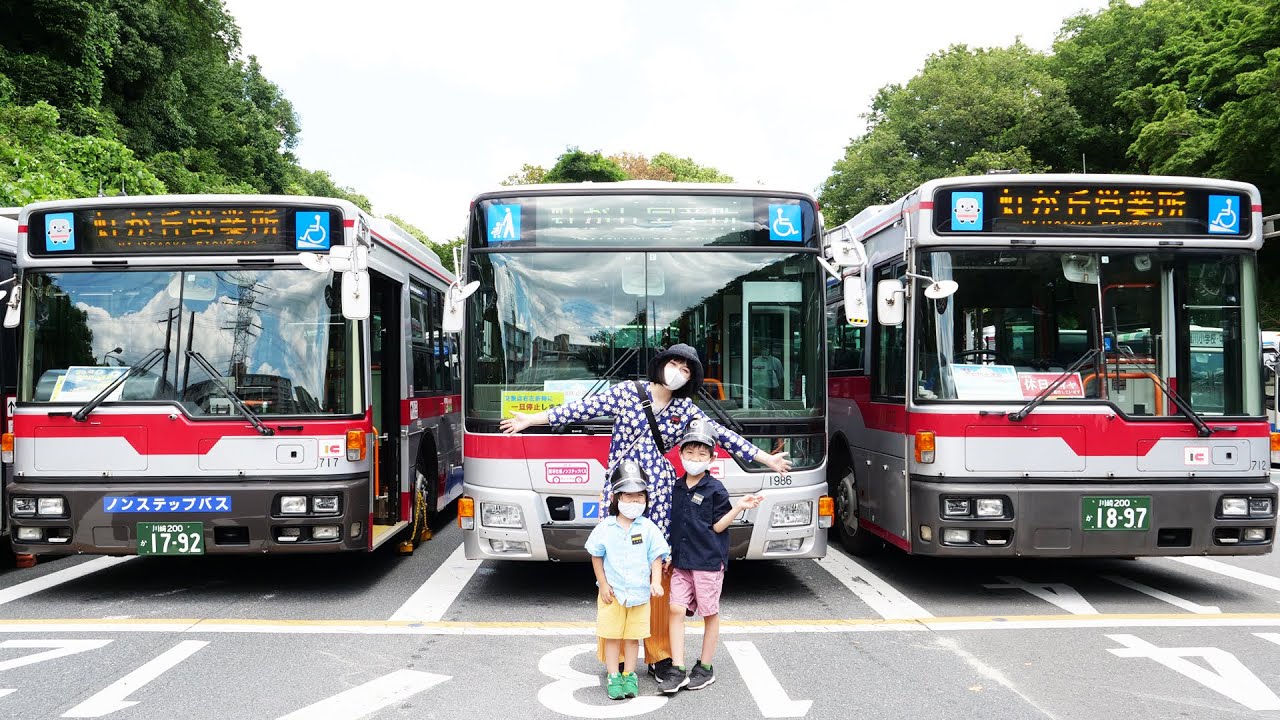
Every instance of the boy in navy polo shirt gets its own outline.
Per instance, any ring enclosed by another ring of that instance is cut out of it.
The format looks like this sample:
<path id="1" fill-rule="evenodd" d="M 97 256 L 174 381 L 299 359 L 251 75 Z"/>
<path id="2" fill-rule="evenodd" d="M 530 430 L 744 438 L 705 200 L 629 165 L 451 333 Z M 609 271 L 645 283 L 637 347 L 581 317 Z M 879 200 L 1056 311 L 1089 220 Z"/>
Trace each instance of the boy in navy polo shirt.
<path id="1" fill-rule="evenodd" d="M 719 602 L 729 550 L 728 527 L 739 514 L 760 504 L 762 497 L 749 495 L 732 504 L 725 486 L 706 471 L 715 456 L 715 435 L 703 419 L 693 419 L 680 442 L 680 452 L 685 475 L 675 482 L 672 494 L 672 510 L 670 530 L 672 571 L 670 606 L 670 630 L 673 667 L 657 679 L 663 693 L 676 693 L 682 686 L 695 691 L 715 681 L 712 663 L 719 635 Z M 682 663 L 684 655 L 684 620 L 686 613 L 704 618 L 704 637 L 699 661 L 687 675 Z"/>

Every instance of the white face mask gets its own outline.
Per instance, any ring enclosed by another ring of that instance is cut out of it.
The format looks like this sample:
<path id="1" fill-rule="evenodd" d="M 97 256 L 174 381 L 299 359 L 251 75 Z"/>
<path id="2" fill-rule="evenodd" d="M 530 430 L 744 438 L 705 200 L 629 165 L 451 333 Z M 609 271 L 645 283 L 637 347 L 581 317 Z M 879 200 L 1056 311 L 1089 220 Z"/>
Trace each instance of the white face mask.
<path id="1" fill-rule="evenodd" d="M 665 370 L 665 386 L 674 391 L 685 385 L 689 377 L 676 366 L 669 365 Z"/>
<path id="2" fill-rule="evenodd" d="M 641 516 L 646 508 L 646 504 L 642 502 L 619 502 L 618 507 L 619 512 L 624 516 L 633 520 Z"/>
<path id="3" fill-rule="evenodd" d="M 688 475 L 697 475 L 702 473 L 710 466 L 710 461 L 694 461 L 682 460 L 683 467 Z"/>

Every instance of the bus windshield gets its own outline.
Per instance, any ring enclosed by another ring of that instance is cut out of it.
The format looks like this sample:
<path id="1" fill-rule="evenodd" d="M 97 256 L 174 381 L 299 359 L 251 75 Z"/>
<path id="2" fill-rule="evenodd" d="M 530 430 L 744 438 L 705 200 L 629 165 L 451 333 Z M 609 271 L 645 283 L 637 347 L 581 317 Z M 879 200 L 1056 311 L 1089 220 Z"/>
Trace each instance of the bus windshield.
<path id="1" fill-rule="evenodd" d="M 230 269 L 177 271 L 28 272 L 24 280 L 23 401 L 84 403 L 147 356 L 159 349 L 164 357 L 114 390 L 106 401 L 177 401 L 192 417 L 236 415 L 225 388 L 230 390 L 258 415 L 326 415 L 355 413 L 353 393 L 356 374 L 347 359 L 350 348 L 357 348 L 354 323 L 341 317 L 339 278 L 303 270 Z M 212 377 L 192 355 L 204 358 L 219 375 Z"/>
<path id="2" fill-rule="evenodd" d="M 657 348 L 681 342 L 694 346 L 706 361 L 706 389 L 737 418 L 817 417 L 823 407 L 822 295 L 811 254 L 749 251 L 737 252 L 680 252 L 640 251 L 579 253 L 473 252 L 471 277 L 481 281 L 481 289 L 470 299 L 466 382 L 467 417 L 496 421 L 512 410 L 535 411 L 598 391 L 623 380 L 645 377 L 645 363 Z"/>
<path id="3" fill-rule="evenodd" d="M 1156 379 L 1172 387 L 1200 415 L 1250 415 L 1261 411 L 1249 388 L 1258 375 L 1249 368 L 1261 361 L 1241 339 L 1257 336 L 1256 320 L 1240 311 L 1254 300 L 1252 260 L 1243 254 L 1206 254 L 1125 251 L 1079 252 L 984 250 L 949 250 L 922 255 L 921 273 L 958 282 L 959 290 L 950 299 L 917 301 L 916 397 L 922 401 L 951 400 L 1024 402 L 1052 383 L 1076 360 L 1093 350 L 1078 372 L 1071 373 L 1049 398 L 1056 400 L 1107 400 L 1127 414 L 1141 416 L 1177 416 Z"/>

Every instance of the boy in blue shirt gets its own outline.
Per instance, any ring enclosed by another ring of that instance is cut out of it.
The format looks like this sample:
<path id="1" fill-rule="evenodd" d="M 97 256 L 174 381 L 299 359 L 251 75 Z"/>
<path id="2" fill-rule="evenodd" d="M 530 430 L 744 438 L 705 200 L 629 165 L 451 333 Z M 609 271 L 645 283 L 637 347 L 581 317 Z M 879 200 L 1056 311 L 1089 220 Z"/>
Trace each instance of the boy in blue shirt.
<path id="1" fill-rule="evenodd" d="M 703 688 L 715 681 L 712 663 L 719 635 L 719 602 L 729 550 L 728 528 L 739 514 L 760 504 L 762 497 L 748 494 L 733 505 L 725 486 L 706 471 L 715 457 L 715 435 L 702 419 L 693 419 L 680 443 L 680 452 L 685 475 L 675 482 L 672 495 L 672 517 L 670 530 L 673 571 L 671 579 L 670 628 L 673 668 L 658 678 L 660 691 L 675 694 L 682 686 L 694 690 Z M 682 665 L 684 653 L 684 620 L 686 613 L 700 615 L 704 620 L 704 637 L 699 661 L 687 675 Z"/>
<path id="2" fill-rule="evenodd" d="M 615 701 L 638 695 L 638 678 L 634 671 L 640 641 L 650 636 L 650 596 L 663 596 L 662 562 L 670 556 L 670 549 L 660 528 L 643 515 L 648 502 L 647 479 L 639 464 L 623 460 L 614 469 L 610 481 L 612 494 L 608 517 L 593 529 L 584 546 L 590 555 L 598 587 L 597 635 L 604 641 L 604 662 L 608 670 L 607 695 Z M 617 672 L 620 653 L 624 656 L 622 672 Z"/>

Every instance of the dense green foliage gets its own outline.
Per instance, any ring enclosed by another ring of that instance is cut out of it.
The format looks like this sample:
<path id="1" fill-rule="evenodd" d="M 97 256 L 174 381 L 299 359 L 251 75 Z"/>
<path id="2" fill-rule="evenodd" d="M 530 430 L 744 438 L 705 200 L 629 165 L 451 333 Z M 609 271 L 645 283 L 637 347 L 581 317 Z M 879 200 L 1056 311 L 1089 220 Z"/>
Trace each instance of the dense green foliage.
<path id="1" fill-rule="evenodd" d="M 298 141 L 299 124 L 292 107 L 279 88 L 264 76 L 255 58 L 241 58 L 238 29 L 219 0 L 0 0 L 0 205 L 18 205 L 40 199 L 115 194 L 255 192 L 321 195 L 348 199 L 368 210 L 369 199 L 335 183 L 326 172 L 301 169 L 291 151 Z"/>
<path id="2" fill-rule="evenodd" d="M 587 153 L 571 146 L 559 158 L 550 172 L 539 166 L 524 164 L 520 172 L 510 176 L 500 184 L 513 185 L 584 181 L 607 182 L 630 180 L 653 180 L 678 182 L 732 183 L 734 178 L 714 168 L 700 165 L 690 158 L 681 158 L 669 153 L 659 153 L 650 158 L 643 155 L 626 152 L 607 157 L 598 152 Z"/>

